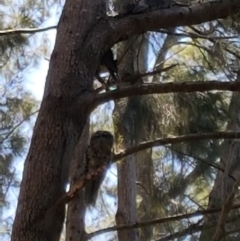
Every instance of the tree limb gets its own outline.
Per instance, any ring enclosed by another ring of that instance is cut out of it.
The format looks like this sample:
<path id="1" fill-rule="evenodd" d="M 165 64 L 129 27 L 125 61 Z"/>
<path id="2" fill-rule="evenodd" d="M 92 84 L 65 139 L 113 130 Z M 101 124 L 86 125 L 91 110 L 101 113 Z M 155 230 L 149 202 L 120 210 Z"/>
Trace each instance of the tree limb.
<path id="1" fill-rule="evenodd" d="M 240 83 L 236 82 L 231 82 L 209 81 L 199 81 L 195 82 L 184 82 L 176 83 L 170 82 L 171 83 L 150 84 L 143 84 L 135 86 L 123 87 L 119 89 L 100 94 L 94 94 L 93 99 L 94 105 L 95 107 L 111 100 L 128 97 L 132 96 L 143 95 L 156 94 L 177 93 L 181 93 L 202 92 L 216 90 L 235 91 L 240 92 Z"/>
<path id="2" fill-rule="evenodd" d="M 203 210 L 199 210 L 191 213 L 183 214 L 176 215 L 164 218 L 160 218 L 147 221 L 146 222 L 136 223 L 128 225 L 114 226 L 99 230 L 88 234 L 88 238 L 91 238 L 98 235 L 109 232 L 122 230 L 139 228 L 146 227 L 152 225 L 159 224 L 167 222 L 177 221 L 180 220 L 187 219 L 200 216 L 205 215 L 216 213 L 221 211 L 221 208 L 217 208 L 215 209 Z M 240 204 L 237 204 L 231 207 L 232 210 L 240 208 Z"/>
<path id="3" fill-rule="evenodd" d="M 30 29 L 25 28 L 13 29 L 0 30 L 0 36 L 12 35 L 17 34 L 33 34 L 39 32 L 43 32 L 48 31 L 54 29 L 58 28 L 56 27 L 58 26 L 48 26 L 50 27 L 40 28 L 28 28 Z"/>
<path id="4" fill-rule="evenodd" d="M 115 155 L 114 154 L 113 160 L 116 161 L 124 158 L 127 156 L 146 149 L 163 145 L 174 144 L 182 142 L 190 142 L 203 140 L 210 139 L 231 139 L 240 138 L 240 132 L 217 132 L 213 133 L 210 133 L 192 134 L 174 137 L 161 138 L 150 141 L 143 142 L 124 151 Z"/>
<path id="5" fill-rule="evenodd" d="M 176 231 L 178 232 L 173 233 L 161 238 L 160 238 L 155 241 L 167 241 L 182 237 L 187 235 L 194 234 L 194 233 L 209 229 L 215 226 L 216 224 L 217 220 L 215 220 L 216 222 L 210 223 L 212 224 L 207 224 L 201 225 L 201 223 L 202 219 L 197 222 L 190 225 L 185 229 L 181 231 Z M 232 222 L 235 222 L 240 218 L 237 216 L 233 216 L 235 217 L 231 217 L 226 220 L 226 223 L 230 225 L 232 223 L 233 226 L 235 224 Z M 228 235 L 235 232 L 239 231 L 239 227 L 238 229 L 231 230 L 226 232 L 225 234 Z"/>
<path id="6" fill-rule="evenodd" d="M 109 31 L 106 31 L 106 24 L 103 24 L 101 28 L 95 31 L 103 33 L 104 42 L 108 42 L 111 46 L 120 41 L 125 40 L 135 35 L 139 35 L 144 33 L 148 31 L 157 31 L 162 28 L 171 28 L 181 26 L 186 26 L 199 24 L 205 22 L 212 21 L 221 18 L 225 18 L 232 14 L 237 13 L 240 8 L 240 2 L 237 0 L 223 0 L 221 1 L 208 2 L 200 3 L 193 3 L 189 6 L 175 6 L 169 9 L 164 9 L 142 14 L 134 14 L 126 16 L 117 16 L 113 18 L 109 18 Z M 94 31 L 93 35 L 93 36 L 97 33 Z"/>
<path id="7" fill-rule="evenodd" d="M 127 83 L 132 83 L 138 80 L 143 77 L 153 76 L 154 75 L 159 74 L 163 72 L 166 72 L 170 70 L 179 65 L 180 64 L 173 64 L 171 65 L 161 69 L 156 69 L 152 71 L 148 72 L 135 74 L 127 77 L 120 81 L 124 83 L 126 82 Z"/>

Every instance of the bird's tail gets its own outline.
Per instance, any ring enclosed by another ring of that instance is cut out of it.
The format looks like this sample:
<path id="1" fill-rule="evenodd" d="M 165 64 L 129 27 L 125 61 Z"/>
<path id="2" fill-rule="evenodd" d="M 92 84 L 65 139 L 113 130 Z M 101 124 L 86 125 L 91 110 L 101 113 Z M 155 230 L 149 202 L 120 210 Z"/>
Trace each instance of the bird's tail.
<path id="1" fill-rule="evenodd" d="M 103 181 L 105 177 L 106 173 L 106 171 L 103 172 L 105 173 L 101 173 L 100 176 L 97 176 L 96 179 L 90 181 L 86 184 L 85 189 L 85 204 L 88 206 L 95 206 L 96 200 L 97 200 L 98 192 Z"/>

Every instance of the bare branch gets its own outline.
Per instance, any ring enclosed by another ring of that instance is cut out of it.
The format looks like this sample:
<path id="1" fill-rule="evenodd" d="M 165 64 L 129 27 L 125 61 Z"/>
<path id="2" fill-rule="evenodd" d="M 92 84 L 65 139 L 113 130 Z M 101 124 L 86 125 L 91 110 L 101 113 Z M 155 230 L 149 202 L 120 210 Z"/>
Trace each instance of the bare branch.
<path id="1" fill-rule="evenodd" d="M 115 155 L 114 154 L 113 160 L 116 161 L 124 158 L 127 156 L 146 149 L 159 146 L 164 145 L 174 144 L 182 142 L 190 142 L 203 140 L 210 139 L 236 139 L 240 138 L 240 132 L 214 132 L 216 133 L 194 134 L 186 135 L 174 137 L 161 138 L 151 141 L 143 142 L 122 152 Z"/>
<path id="2" fill-rule="evenodd" d="M 203 225 L 200 225 L 198 221 L 197 223 L 194 223 L 190 225 L 185 229 L 168 235 L 164 237 L 158 239 L 155 241 L 166 241 L 173 240 L 177 238 L 180 238 L 187 235 L 202 231 L 204 228 L 204 230 L 208 229 L 213 226 L 215 226 L 212 224 L 207 226 L 207 227 Z M 200 221 L 201 223 L 201 220 Z"/>
<path id="3" fill-rule="evenodd" d="M 232 39 L 237 39 L 238 37 L 237 35 L 229 36 L 215 36 L 203 35 L 189 32 L 185 32 L 179 33 L 173 32 L 163 29 L 164 30 L 156 31 L 157 32 L 165 34 L 177 36 L 182 37 L 186 37 L 186 38 L 188 37 L 194 39 L 198 38 L 200 39 L 213 40 L 211 41 L 215 40 Z"/>
<path id="4" fill-rule="evenodd" d="M 217 208 L 215 209 L 203 210 L 199 210 L 191 213 L 183 214 L 176 215 L 164 218 L 160 218 L 151 220 L 144 222 L 131 224 L 129 225 L 125 225 L 109 227 L 104 229 L 99 230 L 89 234 L 87 238 L 91 238 L 98 235 L 109 232 L 122 230 L 139 228 L 146 227 L 152 225 L 159 224 L 167 222 L 179 221 L 180 220 L 187 219 L 200 216 L 205 215 L 216 213 L 221 211 L 221 208 Z M 240 208 L 240 204 L 237 204 L 231 207 L 232 210 Z"/>
<path id="5" fill-rule="evenodd" d="M 197 161 L 207 164 L 207 165 L 216 169 L 222 172 L 226 171 L 225 170 L 225 169 L 220 167 L 220 165 L 214 164 L 210 159 L 200 158 L 202 157 L 197 157 L 191 154 L 191 155 L 180 151 L 170 147 L 167 147 L 171 150 L 175 152 L 177 152 L 181 154 L 182 155 L 195 159 Z M 228 176 L 235 181 L 236 181 L 235 177 L 230 173 L 228 173 Z"/>
<path id="6" fill-rule="evenodd" d="M 12 128 L 0 142 L 1 145 L 10 135 L 12 135 L 13 132 L 19 127 L 29 118 L 39 112 L 39 110 L 36 110 L 38 111 L 34 111 L 33 113 L 30 113 L 27 117 L 22 120 Z"/>
<path id="7" fill-rule="evenodd" d="M 208 224 L 201 225 L 201 223 L 203 219 L 202 219 L 197 222 L 190 225 L 185 229 L 181 231 L 176 231 L 178 232 L 173 233 L 161 238 L 160 238 L 155 241 L 167 241 L 172 240 L 178 238 L 180 238 L 184 236 L 198 232 L 209 229 L 215 226 L 217 226 L 216 225 L 215 221 L 217 222 L 217 220 L 212 220 L 215 222 Z M 226 223 L 230 224 L 237 221 L 239 218 L 239 216 L 237 214 L 236 216 L 232 217 L 234 216 L 229 217 L 226 221 Z M 231 230 L 226 232 L 226 235 L 239 231 L 239 227 L 238 229 Z"/>
<path id="8" fill-rule="evenodd" d="M 177 93 L 181 93 L 202 92 L 215 90 L 226 91 L 235 91 L 240 92 L 240 83 L 236 82 L 231 82 L 209 81 L 198 81 L 196 82 L 183 82 L 177 83 L 169 82 L 171 83 L 149 84 L 145 84 L 127 87 L 122 87 L 121 89 L 115 90 L 100 94 L 95 94 L 95 98 L 93 97 L 94 106 L 107 102 L 111 100 L 128 97 L 132 96 L 143 95 L 156 94 Z"/>
<path id="9" fill-rule="evenodd" d="M 33 34 L 35 33 L 48 31 L 54 29 L 58 28 L 56 27 L 58 26 L 49 26 L 51 27 L 41 28 L 31 28 L 27 29 L 27 28 L 12 29 L 0 30 L 0 36 L 10 35 L 17 34 Z"/>
<path id="10" fill-rule="evenodd" d="M 128 77 L 127 77 L 124 79 L 120 81 L 124 83 L 126 82 L 129 83 L 133 83 L 133 82 L 138 80 L 143 77 L 151 76 L 162 73 L 162 72 L 166 72 L 179 65 L 180 64 L 173 64 L 169 66 L 168 67 L 156 70 L 153 70 L 153 71 L 140 74 L 141 73 L 133 75 L 132 75 Z"/>

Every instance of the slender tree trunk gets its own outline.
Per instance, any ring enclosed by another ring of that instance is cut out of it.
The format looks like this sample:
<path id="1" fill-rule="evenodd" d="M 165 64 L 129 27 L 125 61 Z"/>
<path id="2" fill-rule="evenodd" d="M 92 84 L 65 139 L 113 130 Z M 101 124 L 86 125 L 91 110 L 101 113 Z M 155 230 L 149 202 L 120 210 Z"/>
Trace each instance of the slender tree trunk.
<path id="1" fill-rule="evenodd" d="M 116 215 L 116 225 L 129 224 L 137 222 L 136 194 L 136 186 L 135 159 L 135 155 L 131 155 L 122 162 L 118 164 L 118 207 Z M 133 139 L 129 130 L 131 127 L 131 123 L 124 121 L 122 118 L 123 115 L 128 102 L 127 98 L 117 101 L 115 101 L 114 120 L 115 133 L 117 142 L 117 146 L 120 146 L 125 149 L 133 145 L 134 144 Z M 122 61 L 119 66 L 119 71 L 122 80 L 126 76 L 132 75 L 134 72 L 134 51 L 132 47 L 135 41 L 135 37 L 121 44 L 118 50 L 118 58 L 123 57 Z M 118 241 L 138 241 L 138 234 L 137 230 L 131 229 L 133 230 L 124 230 L 118 232 Z M 131 1 L 117 1 L 118 5 L 118 8 L 120 12 L 123 5 Z"/>
<path id="2" fill-rule="evenodd" d="M 123 161 L 118 164 L 118 207 L 116 215 L 116 224 L 119 225 L 125 224 L 129 224 L 137 222 L 136 196 L 136 188 L 135 181 L 136 183 L 135 164 L 135 156 L 132 155 L 128 157 Z M 119 115 L 117 118 L 115 111 L 115 127 L 117 130 L 115 133 L 117 140 L 123 135 L 123 143 L 117 143 L 118 147 L 121 144 L 122 148 L 127 148 L 132 145 L 131 138 L 124 130 L 129 129 L 129 126 L 126 127 L 127 123 L 121 123 L 116 120 L 119 120 Z M 137 230 L 132 229 L 128 230 L 118 231 L 118 241 L 137 241 L 138 237 Z M 119 111 L 117 114 L 121 115 L 123 111 Z M 114 104 L 116 105 L 122 104 L 119 102 Z M 125 98 L 123 101 L 126 102 Z"/>
<path id="3" fill-rule="evenodd" d="M 82 190 L 77 193 L 77 194 L 74 198 L 68 205 L 67 211 L 66 230 L 66 241 L 70 241 L 79 240 L 83 241 L 86 240 L 85 225 L 85 219 L 84 221 L 86 208 L 84 201 L 84 191 Z M 75 155 L 74 161 L 72 164 L 71 171 L 70 169 L 71 185 L 72 185 L 81 177 L 84 171 L 85 165 L 84 161 L 86 148 L 87 148 L 89 136 L 89 121 L 84 128 L 79 142 L 77 145 L 77 149 Z"/>
<path id="4" fill-rule="evenodd" d="M 139 221 L 143 221 L 150 220 L 157 216 L 149 210 L 152 210 L 153 186 L 153 169 L 152 154 L 152 150 L 145 150 L 140 152 L 136 156 L 136 168 L 138 188 L 137 189 L 137 194 L 141 201 L 138 209 Z M 151 46 L 151 42 L 150 35 L 145 34 L 140 48 L 139 47 L 138 64 L 137 66 L 140 73 L 146 72 L 149 64 L 149 58 L 148 60 L 149 52 L 149 46 Z M 159 56 L 156 61 L 157 69 L 163 69 L 166 57 L 169 47 L 176 43 L 176 36 L 168 35 L 165 40 L 161 49 L 159 53 Z M 140 238 L 143 241 L 152 240 L 153 236 L 153 227 L 149 226 L 141 229 Z M 161 130 L 150 130 L 146 131 L 142 126 L 142 134 L 137 142 L 145 141 L 150 137 L 149 133 L 153 133 L 152 132 L 161 134 Z M 153 78 L 149 78 L 148 81 L 159 82 L 159 76 L 154 76 Z M 155 120 L 150 121 L 150 127 L 157 124 L 152 122 Z M 141 101 L 139 101 L 139 105 L 138 109 L 141 109 Z M 158 200 L 159 203 L 163 202 L 163 200 Z M 152 138 L 157 137 L 156 135 L 153 135 Z M 160 99 L 156 99 L 156 101 L 160 101 Z"/>
<path id="5" fill-rule="evenodd" d="M 140 221 L 144 221 L 151 220 L 153 217 L 151 210 L 152 187 L 153 183 L 152 184 L 153 178 L 152 152 L 151 149 L 149 150 L 142 151 L 136 154 L 136 161 L 137 191 L 137 195 L 140 199 L 140 204 L 138 207 L 138 213 L 139 219 Z M 145 241 L 152 240 L 153 232 L 153 228 L 154 227 L 151 226 L 144 228 L 141 229 L 140 237 L 140 240 Z"/>
<path id="6" fill-rule="evenodd" d="M 136 153 L 135 160 L 136 158 L 136 178 L 137 190 L 138 212 L 138 218 L 139 222 L 149 220 L 152 218 L 151 205 L 152 184 L 153 171 L 152 158 L 151 154 L 152 154 L 151 148 L 143 151 Z M 147 72 L 149 63 L 149 49 L 150 43 L 149 34 L 144 34 L 138 38 L 137 44 L 134 44 L 133 48 L 135 53 L 137 53 L 134 62 L 134 68 L 135 72 L 142 73 Z M 147 140 L 151 131 L 146 131 L 146 124 L 144 120 L 141 127 L 139 125 L 138 136 L 135 140 L 136 144 Z M 139 232 L 139 239 L 143 241 L 147 241 L 152 239 L 153 231 L 152 226 L 148 226 L 150 227 L 142 228 Z M 133 113 L 142 111 L 142 103 L 145 103 L 145 101 L 148 101 L 147 97 L 137 97 L 140 99 L 137 102 L 138 107 L 132 110 Z M 142 81 L 150 81 L 152 77 L 142 78 Z M 135 122 L 138 122 L 137 117 Z M 138 114 L 135 116 L 139 116 Z"/>

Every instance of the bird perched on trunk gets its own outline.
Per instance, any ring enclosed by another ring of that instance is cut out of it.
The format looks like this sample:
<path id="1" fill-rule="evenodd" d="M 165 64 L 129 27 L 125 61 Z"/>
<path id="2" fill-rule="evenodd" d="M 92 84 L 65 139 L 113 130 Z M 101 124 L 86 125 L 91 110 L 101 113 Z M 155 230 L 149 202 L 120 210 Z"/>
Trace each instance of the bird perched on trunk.
<path id="1" fill-rule="evenodd" d="M 102 85 L 106 85 L 104 81 L 100 76 L 100 73 L 104 71 L 104 68 L 106 68 L 108 72 L 109 70 L 110 75 L 113 79 L 116 83 L 117 82 L 119 78 L 118 75 L 117 60 L 114 60 L 114 58 L 113 53 L 111 49 L 110 49 L 105 52 L 100 61 L 100 65 L 96 73 L 96 77 L 98 80 Z"/>
<path id="2" fill-rule="evenodd" d="M 109 166 L 111 162 L 113 150 L 114 137 L 113 136 L 110 132 L 106 131 L 97 131 L 91 135 L 90 141 L 86 151 L 85 160 L 85 173 L 95 170 L 105 165 L 105 166 Z M 99 189 L 105 177 L 107 170 L 105 170 L 99 174 L 94 180 L 91 180 L 86 184 L 85 189 L 85 202 L 87 206 L 94 206 L 96 201 Z"/>

